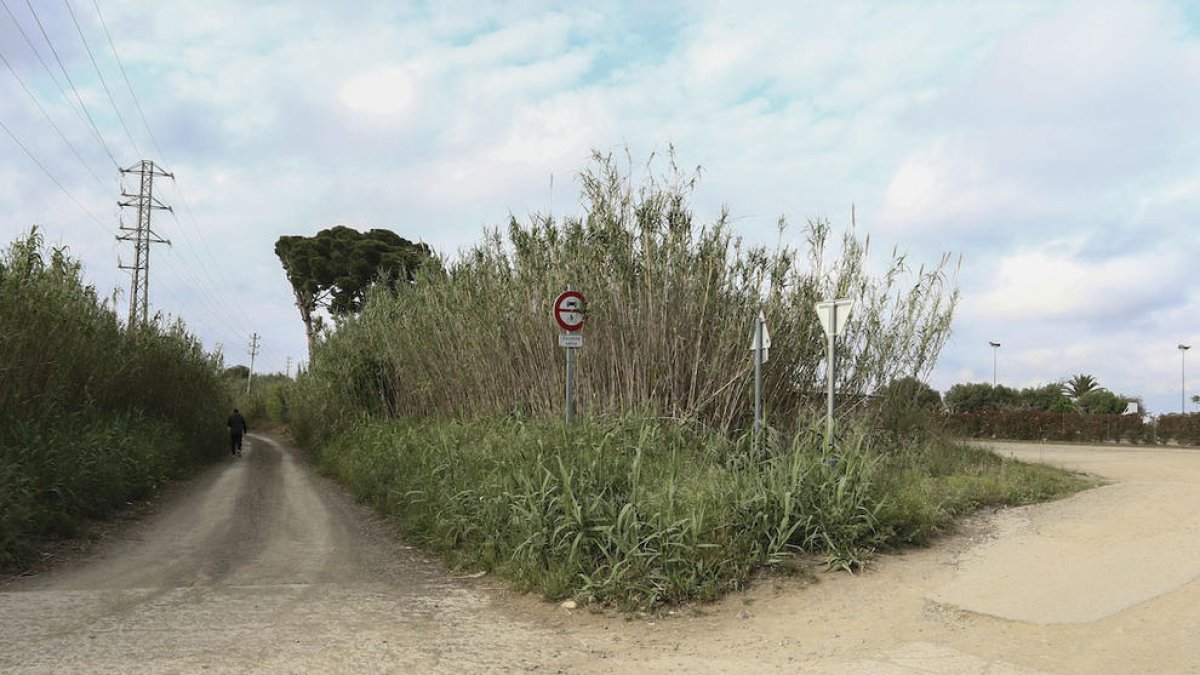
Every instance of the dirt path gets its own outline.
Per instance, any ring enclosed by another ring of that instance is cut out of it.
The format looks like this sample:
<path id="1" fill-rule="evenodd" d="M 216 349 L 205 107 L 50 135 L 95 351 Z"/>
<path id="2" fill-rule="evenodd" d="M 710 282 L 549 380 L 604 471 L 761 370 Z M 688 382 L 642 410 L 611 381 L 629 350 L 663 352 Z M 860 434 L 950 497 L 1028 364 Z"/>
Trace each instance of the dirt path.
<path id="1" fill-rule="evenodd" d="M 156 514 L 112 539 L 94 558 L 0 588 L 0 672 L 572 672 L 1065 673 L 1200 673 L 1200 452 L 1067 446 L 997 446 L 1000 452 L 1089 471 L 1114 482 L 1065 501 L 982 516 L 934 548 L 883 558 L 864 575 L 822 574 L 817 582 L 773 580 L 719 603 L 664 617 L 624 618 L 572 611 L 508 592 L 495 580 L 458 579 L 397 541 L 392 533 L 294 455 L 268 438 L 254 436 L 244 457 L 215 468 L 187 486 Z"/>

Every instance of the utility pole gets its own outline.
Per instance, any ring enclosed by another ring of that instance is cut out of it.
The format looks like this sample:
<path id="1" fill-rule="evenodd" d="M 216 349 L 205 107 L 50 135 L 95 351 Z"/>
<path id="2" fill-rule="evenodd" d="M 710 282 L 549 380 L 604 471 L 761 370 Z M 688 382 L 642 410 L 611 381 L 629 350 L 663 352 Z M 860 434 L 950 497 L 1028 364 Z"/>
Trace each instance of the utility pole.
<path id="1" fill-rule="evenodd" d="M 1186 399 L 1185 360 L 1185 352 L 1191 348 L 1191 345 L 1179 344 L 1178 347 L 1181 357 L 1181 415 L 1186 413 L 1186 407 L 1185 403 Z"/>
<path id="2" fill-rule="evenodd" d="M 996 361 L 998 349 L 1002 343 L 994 341 L 989 341 L 989 345 L 993 348 L 993 388 L 995 388 L 997 382 L 996 373 Z"/>
<path id="3" fill-rule="evenodd" d="M 251 336 L 249 352 L 250 358 L 250 365 L 247 383 L 247 388 L 246 393 L 249 394 L 254 371 L 254 364 L 256 355 L 259 353 L 259 344 L 260 336 L 255 333 Z"/>
<path id="4" fill-rule="evenodd" d="M 116 238 L 120 241 L 130 241 L 134 243 L 134 265 L 128 266 L 118 263 L 121 269 L 131 270 L 132 274 L 128 325 L 131 329 L 139 320 L 143 324 L 148 321 L 149 263 L 150 243 L 171 243 L 157 236 L 151 229 L 151 214 L 155 209 L 172 211 L 171 207 L 163 204 L 153 196 L 153 180 L 155 176 L 174 178 L 173 174 L 166 172 L 149 160 L 141 160 L 137 165 L 120 170 L 120 174 L 135 174 L 139 176 L 139 190 L 137 195 L 127 193 L 122 186 L 121 196 L 126 200 L 117 202 L 120 207 L 137 207 L 137 225 L 129 228 L 122 221 L 120 228 L 123 233 Z"/>
<path id="5" fill-rule="evenodd" d="M 292 361 L 292 357 L 288 355 L 285 359 L 286 366 L 285 375 L 286 377 L 290 378 L 290 369 Z"/>

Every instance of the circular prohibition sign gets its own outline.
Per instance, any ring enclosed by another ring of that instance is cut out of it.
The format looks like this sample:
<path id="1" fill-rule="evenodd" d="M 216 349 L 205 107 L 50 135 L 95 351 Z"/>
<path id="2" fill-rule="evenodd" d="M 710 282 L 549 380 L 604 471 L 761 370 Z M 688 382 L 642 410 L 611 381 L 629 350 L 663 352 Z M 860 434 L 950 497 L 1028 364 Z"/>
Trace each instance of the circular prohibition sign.
<path id="1" fill-rule="evenodd" d="M 559 326 L 564 330 L 572 332 L 580 329 L 587 320 L 586 301 L 583 295 L 576 291 L 565 291 L 556 298 L 553 308 L 554 317 Z"/>

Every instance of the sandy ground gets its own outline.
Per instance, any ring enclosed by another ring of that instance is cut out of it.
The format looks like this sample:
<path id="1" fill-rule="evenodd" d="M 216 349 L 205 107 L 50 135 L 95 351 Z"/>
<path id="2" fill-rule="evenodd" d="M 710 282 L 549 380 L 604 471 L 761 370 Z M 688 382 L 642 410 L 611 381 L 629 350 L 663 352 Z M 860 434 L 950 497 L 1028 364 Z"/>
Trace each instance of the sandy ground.
<path id="1" fill-rule="evenodd" d="M 174 491 L 156 513 L 111 535 L 95 554 L 43 574 L 12 581 L 0 588 L 0 672 L 75 672 L 552 672 L 1047 673 L 1200 673 L 1200 451 L 1103 447 L 996 445 L 999 452 L 1094 473 L 1112 482 L 1064 501 L 978 516 L 935 547 L 882 558 L 864 575 L 819 574 L 817 581 L 771 579 L 716 604 L 682 609 L 675 615 L 635 618 L 566 609 L 507 591 L 498 580 L 458 578 L 401 542 L 393 532 L 307 465 L 294 451 L 266 437 L 252 436 L 244 453 Z"/>

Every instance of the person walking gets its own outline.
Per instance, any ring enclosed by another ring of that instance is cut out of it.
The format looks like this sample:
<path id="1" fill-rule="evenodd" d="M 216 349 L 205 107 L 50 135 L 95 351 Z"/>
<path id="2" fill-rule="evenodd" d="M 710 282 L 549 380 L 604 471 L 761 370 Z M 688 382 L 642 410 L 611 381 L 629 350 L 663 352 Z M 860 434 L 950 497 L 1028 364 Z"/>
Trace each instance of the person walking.
<path id="1" fill-rule="evenodd" d="M 248 431 L 248 427 L 244 418 L 236 408 L 229 417 L 227 423 L 230 432 L 231 454 L 239 456 L 242 454 L 242 439 L 244 434 Z"/>

